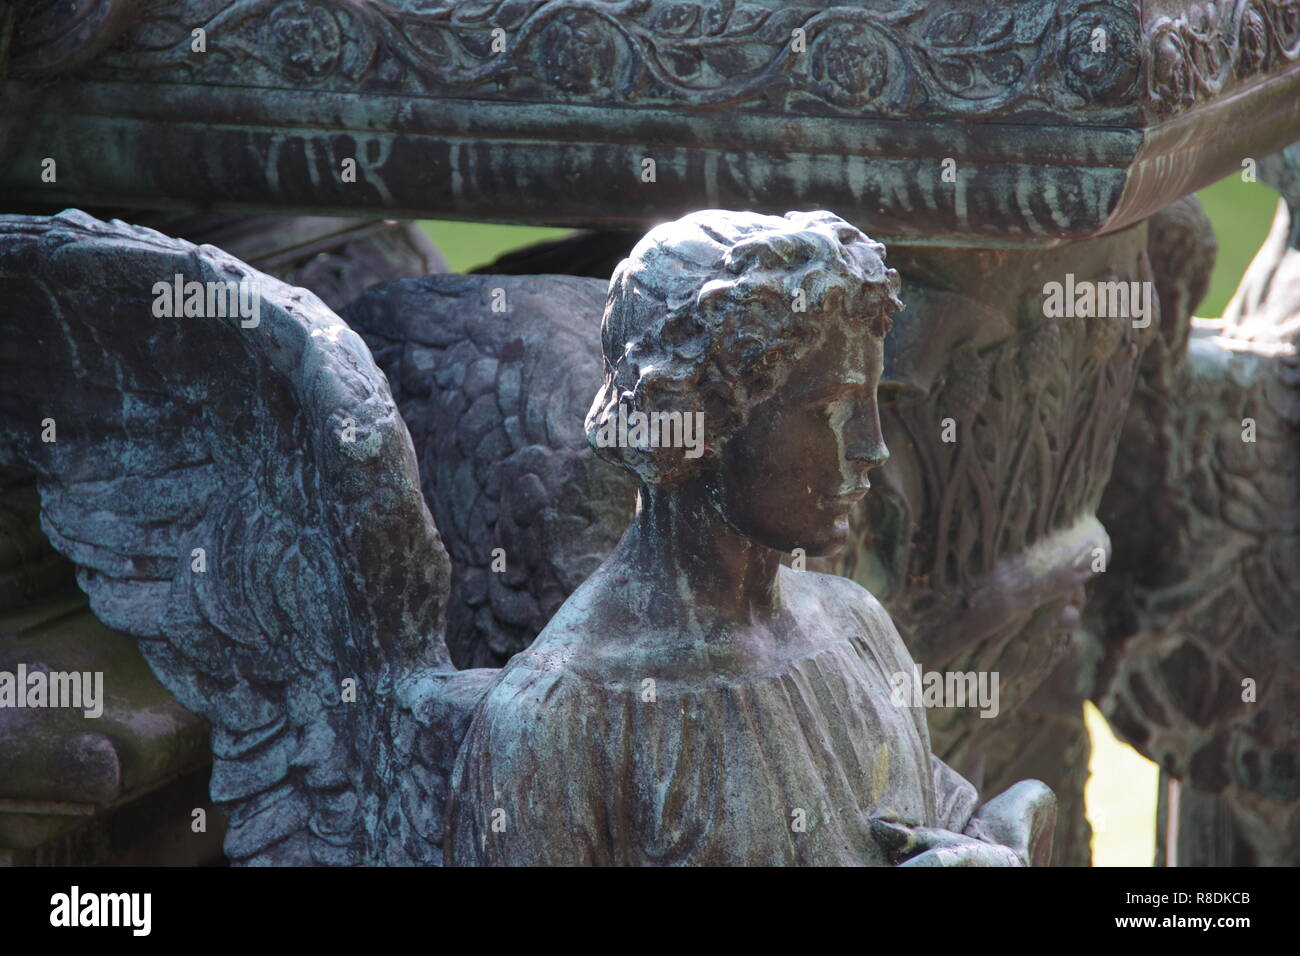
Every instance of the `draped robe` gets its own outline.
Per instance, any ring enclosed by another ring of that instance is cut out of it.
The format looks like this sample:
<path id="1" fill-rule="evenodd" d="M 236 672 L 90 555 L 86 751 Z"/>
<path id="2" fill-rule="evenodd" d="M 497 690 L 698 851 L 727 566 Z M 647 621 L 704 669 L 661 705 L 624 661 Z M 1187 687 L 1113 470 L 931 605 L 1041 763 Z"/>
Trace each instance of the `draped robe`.
<path id="1" fill-rule="evenodd" d="M 457 760 L 448 809 L 447 863 L 461 865 L 889 865 L 870 829 L 870 818 L 884 814 L 908 823 L 963 831 L 978 804 L 975 788 L 932 754 L 924 708 L 892 700 L 893 674 L 913 674 L 912 660 L 888 614 L 869 592 L 845 578 L 781 569 L 783 589 L 797 588 L 801 601 L 814 601 L 835 625 L 775 662 L 747 674 L 675 674 L 670 666 L 641 676 L 618 662 L 618 635 L 596 635 L 568 625 L 564 608 L 531 647 L 510 661 L 479 706 Z M 593 667 L 581 643 L 598 639 L 614 645 Z"/>

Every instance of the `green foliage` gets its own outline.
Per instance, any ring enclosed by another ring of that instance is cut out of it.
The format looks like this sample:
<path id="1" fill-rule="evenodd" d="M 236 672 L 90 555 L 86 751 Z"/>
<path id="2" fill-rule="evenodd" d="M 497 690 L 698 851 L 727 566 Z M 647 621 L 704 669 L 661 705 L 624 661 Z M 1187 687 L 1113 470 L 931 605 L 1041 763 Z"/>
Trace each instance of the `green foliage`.
<path id="1" fill-rule="evenodd" d="M 571 230 L 538 227 L 447 221 L 425 220 L 420 225 L 446 258 L 452 272 L 464 273 L 489 263 L 505 252 L 568 235 Z"/>
<path id="2" fill-rule="evenodd" d="M 1220 316 L 1242 276 L 1267 234 L 1278 202 L 1278 195 L 1262 182 L 1244 183 L 1238 173 L 1197 192 L 1199 197 L 1214 225 L 1219 247 L 1210 288 L 1205 299 L 1196 310 L 1196 314 L 1208 318 Z"/>

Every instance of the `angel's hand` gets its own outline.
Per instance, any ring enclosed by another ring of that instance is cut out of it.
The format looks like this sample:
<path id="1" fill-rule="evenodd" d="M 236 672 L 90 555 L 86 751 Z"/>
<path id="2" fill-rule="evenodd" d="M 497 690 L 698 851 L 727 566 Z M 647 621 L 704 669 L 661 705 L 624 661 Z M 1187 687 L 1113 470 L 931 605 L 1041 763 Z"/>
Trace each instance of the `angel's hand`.
<path id="1" fill-rule="evenodd" d="M 1026 865 L 1012 848 L 943 829 L 912 825 L 888 818 L 876 818 L 871 821 L 873 835 L 886 851 L 891 863 L 902 866 L 1022 866 Z"/>
<path id="2" fill-rule="evenodd" d="M 1047 866 L 1050 862 L 1056 812 L 1056 799 L 1052 791 L 1041 781 L 1025 780 L 1017 783 L 979 808 L 963 831 L 964 835 L 1012 849 L 1024 866 Z"/>

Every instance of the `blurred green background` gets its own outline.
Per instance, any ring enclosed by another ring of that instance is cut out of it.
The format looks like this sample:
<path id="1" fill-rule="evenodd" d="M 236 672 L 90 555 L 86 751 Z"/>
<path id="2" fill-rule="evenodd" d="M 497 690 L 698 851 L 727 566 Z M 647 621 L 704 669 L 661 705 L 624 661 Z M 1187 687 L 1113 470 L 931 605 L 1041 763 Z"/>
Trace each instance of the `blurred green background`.
<path id="1" fill-rule="evenodd" d="M 466 272 L 489 263 L 505 252 L 568 235 L 570 231 L 565 229 L 428 220 L 421 223 L 424 230 L 446 258 L 453 272 Z"/>
<path id="2" fill-rule="evenodd" d="M 1157 767 L 1114 737 L 1100 712 L 1089 704 L 1085 715 L 1093 745 L 1090 780 L 1086 792 L 1087 813 L 1094 830 L 1093 846 L 1094 866 L 1151 866 L 1154 858 Z M 1218 317 L 1267 233 L 1277 204 L 1277 195 L 1261 183 L 1244 183 L 1238 174 L 1205 188 L 1198 195 L 1215 227 L 1220 247 L 1210 289 L 1196 313 L 1206 318 Z M 453 271 L 463 272 L 486 264 L 507 251 L 566 235 L 568 230 L 428 220 L 421 225 L 446 258 Z"/>
<path id="3" fill-rule="evenodd" d="M 1262 183 L 1243 183 L 1239 176 L 1233 176 L 1199 192 L 1198 196 L 1214 225 L 1219 245 L 1218 255 L 1209 293 L 1196 312 L 1202 317 L 1213 318 L 1220 316 L 1242 275 L 1267 235 L 1278 201 L 1277 194 Z"/>

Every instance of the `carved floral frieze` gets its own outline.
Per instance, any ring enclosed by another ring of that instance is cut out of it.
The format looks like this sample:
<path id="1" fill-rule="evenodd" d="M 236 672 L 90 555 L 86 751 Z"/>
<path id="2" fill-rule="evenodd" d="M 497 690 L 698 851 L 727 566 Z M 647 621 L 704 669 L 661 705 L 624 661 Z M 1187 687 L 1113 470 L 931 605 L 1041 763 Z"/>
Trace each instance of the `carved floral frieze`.
<path id="1" fill-rule="evenodd" d="M 509 100 L 711 108 L 741 105 L 778 112 L 915 118 L 948 116 L 977 119 L 1084 111 L 1115 123 L 1133 115 L 1141 98 L 1144 60 L 1154 65 L 1147 78 L 1147 94 L 1157 108 L 1174 110 L 1298 55 L 1297 0 L 1245 0 L 1236 4 L 1205 4 L 1181 19 L 1157 18 L 1144 29 L 1138 4 L 1129 0 L 1030 0 L 992 5 L 917 2 L 809 3 L 619 0 L 490 0 L 479 2 L 316 0 L 195 0 L 157 5 L 97 69 L 100 75 L 119 78 L 147 74 L 150 80 L 462 96 Z M 204 53 L 194 50 L 194 30 L 204 30 Z"/>
<path id="2" fill-rule="evenodd" d="M 122 45 L 100 63 L 101 73 L 218 84 L 356 89 L 513 100 L 711 108 L 745 104 L 780 112 L 978 119 L 1083 111 L 1120 122 L 1136 110 L 1144 92 L 1153 113 L 1175 113 L 1300 56 L 1300 0 L 1243 0 L 1193 5 L 1180 17 L 1157 16 L 1143 27 L 1140 6 L 1130 0 L 1030 0 L 992 5 L 867 1 L 856 5 L 684 0 L 489 0 L 482 2 L 315 0 L 194 0 L 155 6 Z M 194 30 L 204 30 L 204 53 L 195 51 Z"/>

